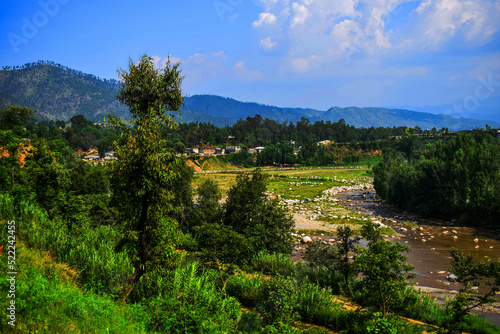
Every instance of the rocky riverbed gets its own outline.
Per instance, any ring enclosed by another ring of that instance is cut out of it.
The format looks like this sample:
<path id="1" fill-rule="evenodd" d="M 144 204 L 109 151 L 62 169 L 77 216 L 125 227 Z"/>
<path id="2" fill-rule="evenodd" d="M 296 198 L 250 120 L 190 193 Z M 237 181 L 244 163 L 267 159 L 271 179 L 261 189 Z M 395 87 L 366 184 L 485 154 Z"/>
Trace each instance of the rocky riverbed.
<path id="1" fill-rule="evenodd" d="M 382 224 L 390 227 L 398 233 L 390 238 L 393 242 L 400 242 L 410 247 L 411 252 L 407 254 L 408 262 L 414 266 L 416 278 L 411 282 L 438 299 L 438 302 L 443 302 L 446 296 L 455 293 L 460 287 L 459 283 L 450 282 L 447 278 L 450 274 L 449 270 L 450 262 L 450 249 L 453 247 L 474 255 L 479 259 L 500 257 L 500 229 L 493 230 L 469 227 L 461 225 L 455 222 L 424 218 L 414 214 L 398 210 L 377 200 L 375 191 L 371 188 L 362 190 L 347 191 L 336 193 L 334 202 L 336 206 L 342 206 L 358 213 L 371 217 Z M 322 230 L 316 238 L 322 238 L 325 242 L 334 239 L 334 235 L 329 233 L 336 227 L 318 220 L 312 220 L 300 214 L 295 213 L 296 229 Z M 481 309 L 487 313 L 483 315 L 493 322 L 500 325 L 500 303 Z M 305 249 L 305 245 L 297 244 L 294 254 L 295 260 L 300 260 L 302 254 Z"/>

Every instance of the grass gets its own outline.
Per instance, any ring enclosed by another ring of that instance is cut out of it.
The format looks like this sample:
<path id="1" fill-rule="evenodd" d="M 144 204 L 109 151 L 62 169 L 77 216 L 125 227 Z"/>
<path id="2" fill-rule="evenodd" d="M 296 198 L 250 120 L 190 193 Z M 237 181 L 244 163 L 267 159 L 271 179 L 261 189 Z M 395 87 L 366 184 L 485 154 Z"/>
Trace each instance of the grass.
<path id="1" fill-rule="evenodd" d="M 268 190 L 269 194 L 280 195 L 280 197 L 290 199 L 311 199 L 322 194 L 321 192 L 334 186 L 351 185 L 362 182 L 368 182 L 371 178 L 370 169 L 366 168 L 347 168 L 343 169 L 321 168 L 314 169 L 308 168 L 286 169 L 279 170 L 267 168 L 261 169 L 270 176 L 269 181 Z M 236 184 L 236 178 L 239 173 L 254 170 L 252 169 L 236 169 L 229 170 L 215 170 L 211 173 L 197 173 L 195 181 L 192 187 L 197 188 L 204 180 L 209 179 L 217 183 L 223 193 L 227 192 L 229 188 Z"/>
<path id="2" fill-rule="evenodd" d="M 405 222 L 402 223 L 403 226 L 410 228 L 417 228 L 420 226 L 417 223 L 405 221 Z"/>
<path id="3" fill-rule="evenodd" d="M 303 233 L 306 236 L 319 236 L 326 235 L 324 236 L 332 235 L 332 231 L 317 229 L 298 229 L 300 230 L 296 230 L 296 233 L 301 236 L 302 236 Z"/>
<path id="4" fill-rule="evenodd" d="M 133 306 L 117 305 L 109 298 L 83 290 L 77 286 L 78 274 L 66 264 L 53 260 L 48 253 L 29 248 L 18 242 L 16 246 L 17 254 L 16 264 L 20 269 L 16 278 L 16 327 L 12 327 L 5 321 L 0 322 L 0 331 L 12 333 L 131 333 L 145 333 L 144 319 L 147 319 L 147 313 L 139 306 Z M 2 271 L 6 272 L 7 260 L 5 252 L 0 256 L 2 265 Z M 3 297 L 0 301 L 0 307 L 5 310 L 10 299 Z M 3 287 L 7 286 L 6 277 L 1 277 L 0 282 Z"/>

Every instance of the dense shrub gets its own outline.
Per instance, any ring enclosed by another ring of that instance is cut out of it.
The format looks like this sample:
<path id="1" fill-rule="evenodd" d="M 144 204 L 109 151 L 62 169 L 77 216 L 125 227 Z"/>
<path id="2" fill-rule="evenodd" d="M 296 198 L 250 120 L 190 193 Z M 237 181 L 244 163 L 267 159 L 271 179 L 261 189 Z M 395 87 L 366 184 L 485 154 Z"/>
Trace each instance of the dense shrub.
<path id="1" fill-rule="evenodd" d="M 297 310 L 298 297 L 297 290 L 297 283 L 295 279 L 276 276 L 264 282 L 259 302 L 259 308 L 263 317 L 265 322 L 269 324 L 274 323 L 281 323 L 290 324 L 295 322 L 299 317 Z"/>
<path id="2" fill-rule="evenodd" d="M 297 291 L 298 296 L 297 309 L 302 321 L 321 325 L 330 326 L 334 324 L 337 315 L 341 308 L 340 304 L 334 302 L 332 298 L 332 293 L 331 289 L 323 289 L 317 285 L 306 281 L 301 283 Z"/>
<path id="3" fill-rule="evenodd" d="M 278 253 L 270 254 L 265 251 L 260 251 L 253 260 L 250 267 L 254 271 L 269 275 L 275 275 L 288 276 L 294 273 L 294 264 L 291 258 L 287 255 L 282 254 Z"/>
<path id="4" fill-rule="evenodd" d="M 32 204 L 24 202 L 19 203 L 16 215 L 13 208 L 13 200 L 7 195 L 0 194 L 0 218 L 5 219 L 16 220 L 17 236 L 29 247 L 48 251 L 60 261 L 68 263 L 80 272 L 80 284 L 93 291 L 113 295 L 117 293 L 119 286 L 131 272 L 131 266 L 125 253 L 115 253 L 115 246 L 117 242 L 117 233 L 111 226 L 102 226 L 95 228 L 81 228 L 70 233 L 67 228 L 65 223 L 59 219 L 50 220 L 45 210 L 39 208 Z"/>
<path id="5" fill-rule="evenodd" d="M 238 275 L 233 275 L 228 278 L 226 286 L 226 291 L 228 295 L 236 297 L 244 305 L 248 307 L 253 307 L 257 306 L 258 302 L 261 298 L 262 288 L 265 278 L 259 275 L 252 275 L 236 274 Z"/>
<path id="6" fill-rule="evenodd" d="M 331 268 L 327 268 L 316 266 L 318 265 L 302 262 L 296 264 L 295 268 L 298 279 L 301 280 L 306 279 L 313 283 L 317 284 L 321 287 L 327 287 L 331 289 L 333 294 L 337 295 L 341 293 L 342 287 L 343 275 L 339 272 Z"/>
<path id="7" fill-rule="evenodd" d="M 148 330 L 163 333 L 204 333 L 229 332 L 236 328 L 241 314 L 240 303 L 233 297 L 224 298 L 224 294 L 216 287 L 214 276 L 208 272 L 200 272 L 197 263 L 192 262 L 176 269 L 163 283 L 156 297 L 143 301 L 149 312 L 150 321 Z"/>

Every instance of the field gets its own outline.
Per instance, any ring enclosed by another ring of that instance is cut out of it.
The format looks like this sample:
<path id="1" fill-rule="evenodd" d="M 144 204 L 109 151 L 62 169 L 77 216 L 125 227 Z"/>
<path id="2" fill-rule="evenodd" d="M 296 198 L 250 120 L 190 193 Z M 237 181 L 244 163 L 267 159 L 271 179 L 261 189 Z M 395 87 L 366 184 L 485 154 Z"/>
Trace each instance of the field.
<path id="1" fill-rule="evenodd" d="M 359 214 L 336 202 L 333 194 L 324 193 L 332 190 L 345 190 L 349 187 L 356 187 L 360 188 L 372 183 L 372 176 L 371 169 L 366 167 L 336 167 L 334 168 L 304 168 L 282 169 L 265 168 L 261 170 L 268 175 L 268 195 L 273 198 L 278 198 L 281 205 L 286 206 L 290 213 L 295 216 L 297 232 L 312 235 L 325 233 L 331 235 L 337 226 L 349 224 L 356 231 L 361 224 L 372 217 Z M 215 171 L 196 174 L 195 188 L 205 180 L 210 179 L 217 183 L 224 195 L 236 182 L 236 178 L 239 173 L 251 171 L 253 169 L 239 169 L 237 170 Z M 387 231 L 388 235 L 392 231 Z"/>

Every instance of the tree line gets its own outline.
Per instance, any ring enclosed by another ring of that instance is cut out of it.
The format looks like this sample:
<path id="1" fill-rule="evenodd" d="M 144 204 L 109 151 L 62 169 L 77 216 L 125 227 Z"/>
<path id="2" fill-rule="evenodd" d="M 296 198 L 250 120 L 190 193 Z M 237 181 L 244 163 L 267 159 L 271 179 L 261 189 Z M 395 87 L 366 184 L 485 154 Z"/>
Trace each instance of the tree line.
<path id="1" fill-rule="evenodd" d="M 36 62 L 25 63 L 24 65 L 2 66 L 2 71 L 10 71 L 26 69 L 32 68 L 38 66 L 47 65 L 59 68 L 69 73 L 76 75 L 85 79 L 90 80 L 96 83 L 103 82 L 106 84 L 111 85 L 117 88 L 121 87 L 120 86 L 120 82 L 116 80 L 112 79 L 101 79 L 100 77 L 90 74 L 85 73 L 81 71 L 73 69 L 55 62 L 47 60 L 39 60 Z"/>
<path id="2" fill-rule="evenodd" d="M 428 144 L 421 148 L 416 147 L 404 153 L 393 150 L 387 150 L 384 154 L 383 160 L 373 168 L 375 176 L 374 183 L 378 196 L 392 204 L 402 208 L 430 216 L 435 216 L 482 225 L 497 225 L 500 214 L 500 139 L 497 135 L 496 130 L 484 131 L 461 132 L 453 136 L 447 141 L 440 140 Z"/>

